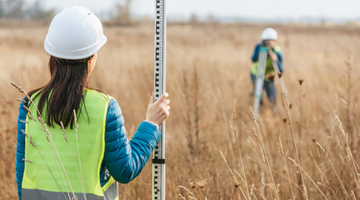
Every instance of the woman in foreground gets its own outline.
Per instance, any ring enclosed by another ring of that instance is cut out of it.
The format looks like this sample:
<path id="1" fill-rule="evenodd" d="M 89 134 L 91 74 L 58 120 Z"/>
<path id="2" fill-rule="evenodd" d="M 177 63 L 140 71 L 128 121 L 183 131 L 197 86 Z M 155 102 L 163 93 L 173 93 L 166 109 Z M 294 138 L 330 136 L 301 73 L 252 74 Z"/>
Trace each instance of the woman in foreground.
<path id="1" fill-rule="evenodd" d="M 154 102 L 153 92 L 150 98 L 145 121 L 141 122 L 131 141 L 127 138 L 121 109 L 115 99 L 100 91 L 92 89 L 88 86 L 88 79 L 95 66 L 98 57 L 97 52 L 108 41 L 104 34 L 100 20 L 90 11 L 86 8 L 75 6 L 66 9 L 56 15 L 51 24 L 45 42 L 45 50 L 50 55 L 49 64 L 51 79 L 45 86 L 29 92 L 30 99 L 25 97 L 19 108 L 16 163 L 16 172 L 19 200 L 35 199 L 39 200 L 52 199 L 105 199 L 109 200 L 118 199 L 118 187 L 116 182 L 128 183 L 140 174 L 161 136 L 158 127 L 169 115 L 170 106 L 167 93 Z"/>

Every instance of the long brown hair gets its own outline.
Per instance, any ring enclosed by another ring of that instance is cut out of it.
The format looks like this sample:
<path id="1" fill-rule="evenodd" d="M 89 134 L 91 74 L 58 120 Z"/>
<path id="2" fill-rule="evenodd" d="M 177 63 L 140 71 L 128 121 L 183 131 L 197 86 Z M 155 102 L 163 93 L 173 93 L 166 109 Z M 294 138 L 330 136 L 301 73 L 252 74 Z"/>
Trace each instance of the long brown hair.
<path id="1" fill-rule="evenodd" d="M 29 92 L 29 96 L 34 99 L 40 97 L 37 107 L 42 114 L 46 102 L 46 119 L 44 115 L 43 117 L 48 126 L 54 127 L 54 123 L 60 125 L 60 121 L 64 123 L 65 128 L 69 126 L 73 130 L 74 121 L 73 110 L 78 111 L 82 104 L 84 104 L 86 115 L 87 113 L 86 108 L 84 102 L 85 102 L 84 98 L 86 94 L 83 89 L 88 87 L 88 61 L 94 56 L 80 60 L 67 60 L 61 59 L 51 56 L 49 60 L 49 67 L 51 76 L 51 80 L 44 86 Z M 33 97 L 31 96 L 36 93 L 38 93 Z M 79 116 L 82 113 L 78 113 Z"/>

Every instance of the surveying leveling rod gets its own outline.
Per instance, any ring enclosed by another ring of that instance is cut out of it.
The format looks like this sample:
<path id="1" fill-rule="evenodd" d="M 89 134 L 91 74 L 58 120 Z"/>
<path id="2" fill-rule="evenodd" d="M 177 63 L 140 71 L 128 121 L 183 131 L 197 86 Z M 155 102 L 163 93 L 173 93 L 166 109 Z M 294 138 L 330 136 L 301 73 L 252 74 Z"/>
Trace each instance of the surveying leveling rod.
<path id="1" fill-rule="evenodd" d="M 266 46 L 262 46 L 260 50 L 258 61 L 257 71 L 255 87 L 254 95 L 255 99 L 254 104 L 254 115 L 256 119 L 258 117 L 259 109 L 263 91 L 263 86 L 264 82 L 266 65 L 268 56 L 268 51 Z"/>
<path id="2" fill-rule="evenodd" d="M 166 0 L 156 0 L 155 29 L 155 68 L 154 95 L 155 101 L 163 94 L 166 92 L 166 28 Z M 152 177 L 152 200 L 165 200 L 165 122 L 160 125 L 159 129 L 161 133 L 161 137 L 158 143 L 155 148 L 152 163 L 153 163 L 152 168 L 153 172 Z"/>

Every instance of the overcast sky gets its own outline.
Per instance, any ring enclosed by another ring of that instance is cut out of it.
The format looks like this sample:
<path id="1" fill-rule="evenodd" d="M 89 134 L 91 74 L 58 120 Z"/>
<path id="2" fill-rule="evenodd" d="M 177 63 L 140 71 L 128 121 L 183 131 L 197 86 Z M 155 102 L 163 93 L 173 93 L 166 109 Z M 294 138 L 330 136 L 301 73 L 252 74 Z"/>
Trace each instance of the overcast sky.
<path id="1" fill-rule="evenodd" d="M 167 0 L 167 6 L 169 15 L 181 15 L 188 16 L 193 13 L 204 15 L 212 14 L 216 15 L 264 18 L 291 17 L 289 18 L 310 17 L 343 18 L 348 18 L 348 19 L 360 17 L 360 0 Z M 50 8 L 54 7 L 59 10 L 72 5 L 81 5 L 86 7 L 95 12 L 110 10 L 116 0 L 48 0 L 44 0 L 46 8 Z M 138 15 L 153 15 L 154 12 L 155 0 L 134 0 L 133 12 Z"/>

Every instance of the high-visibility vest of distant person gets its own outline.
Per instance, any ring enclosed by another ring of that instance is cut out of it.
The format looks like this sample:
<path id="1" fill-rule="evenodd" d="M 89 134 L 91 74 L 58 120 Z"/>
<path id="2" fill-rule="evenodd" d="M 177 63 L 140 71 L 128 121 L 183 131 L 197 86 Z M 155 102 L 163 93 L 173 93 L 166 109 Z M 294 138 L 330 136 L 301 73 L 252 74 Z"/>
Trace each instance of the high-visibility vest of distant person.
<path id="1" fill-rule="evenodd" d="M 270 28 L 266 28 L 262 33 L 261 37 L 262 41 L 256 44 L 252 57 L 253 64 L 251 68 L 251 78 L 254 88 L 255 88 L 258 63 L 260 48 L 265 45 L 269 48 L 269 55 L 267 59 L 265 71 L 264 89 L 270 102 L 274 105 L 276 105 L 276 95 L 277 91 L 274 83 L 275 77 L 275 71 L 272 63 L 274 60 L 278 66 L 280 73 L 284 72 L 283 60 L 284 58 L 283 53 L 281 49 L 277 44 L 278 34 L 275 29 Z M 262 98 L 261 103 L 262 105 Z"/>
<path id="2" fill-rule="evenodd" d="M 19 108 L 16 161 L 16 179 L 19 199 L 28 200 L 79 199 L 96 200 L 101 199 L 114 200 L 119 198 L 117 182 L 126 184 L 138 176 L 147 162 L 161 135 L 158 126 L 169 116 L 170 102 L 167 98 L 168 94 L 161 96 L 158 101 L 154 102 L 154 96 L 152 92 L 145 119 L 138 127 L 130 142 L 126 134 L 122 112 L 116 100 L 102 91 L 90 88 L 88 82 L 90 75 L 95 67 L 98 56 L 97 52 L 101 49 L 108 39 L 103 33 L 102 23 L 94 13 L 83 7 L 75 6 L 65 9 L 55 16 L 50 25 L 44 44 L 46 52 L 50 55 L 49 64 L 51 79 L 45 86 L 32 90 L 29 94 L 33 102 L 25 97 Z M 33 120 L 41 116 L 43 117 L 44 122 Z M 122 70 L 120 65 L 117 70 Z"/>

